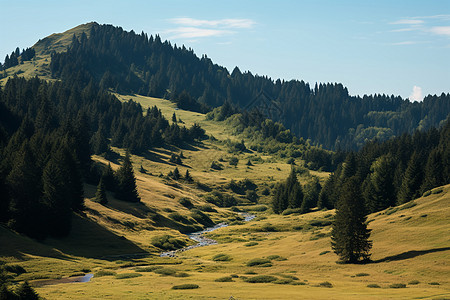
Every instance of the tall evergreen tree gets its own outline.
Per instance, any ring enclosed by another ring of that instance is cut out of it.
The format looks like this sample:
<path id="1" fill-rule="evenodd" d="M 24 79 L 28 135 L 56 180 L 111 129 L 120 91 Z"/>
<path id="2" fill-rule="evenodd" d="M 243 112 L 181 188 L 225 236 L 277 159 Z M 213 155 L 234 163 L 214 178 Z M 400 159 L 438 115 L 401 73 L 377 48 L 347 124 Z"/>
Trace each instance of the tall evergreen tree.
<path id="1" fill-rule="evenodd" d="M 106 194 L 105 186 L 104 181 L 102 176 L 101 178 L 97 187 L 97 188 L 95 196 L 95 201 L 101 203 L 99 204 L 105 205 L 109 202 L 108 201 Z"/>
<path id="2" fill-rule="evenodd" d="M 404 174 L 402 184 L 398 193 L 397 204 L 402 204 L 414 199 L 420 196 L 420 188 L 422 183 L 423 177 L 423 172 L 420 161 L 419 154 L 416 152 L 414 152 L 409 160 L 408 165 Z"/>
<path id="3" fill-rule="evenodd" d="M 136 181 L 133 169 L 130 154 L 128 150 L 125 155 L 122 166 L 117 170 L 116 175 L 117 184 L 116 197 L 121 200 L 131 202 L 139 202 L 140 198 L 137 190 Z"/>
<path id="4" fill-rule="evenodd" d="M 371 169 L 372 173 L 369 175 L 367 188 L 364 193 L 366 200 L 366 206 L 370 212 L 377 212 L 390 206 L 394 206 L 396 201 L 394 182 L 394 166 L 392 157 L 389 155 L 384 155 L 379 158 L 372 164 Z"/>
<path id="5" fill-rule="evenodd" d="M 301 207 L 301 211 L 304 213 L 309 211 L 313 207 L 317 206 L 321 189 L 321 186 L 317 177 L 313 177 L 313 178 L 312 182 L 305 186 L 305 192 Z"/>
<path id="6" fill-rule="evenodd" d="M 443 185 L 445 182 L 443 177 L 444 171 L 444 167 L 442 157 L 440 151 L 437 149 L 433 149 L 430 153 L 428 157 L 427 163 L 425 167 L 423 185 L 422 183 L 421 191 L 422 193 L 430 189 Z"/>
<path id="7" fill-rule="evenodd" d="M 16 295 L 18 300 L 39 300 L 40 298 L 38 294 L 36 292 L 29 284 L 26 280 L 25 282 L 21 283 L 16 289 Z"/>
<path id="8" fill-rule="evenodd" d="M 352 176 L 344 182 L 339 199 L 336 205 L 336 213 L 332 228 L 331 235 L 332 243 L 331 241 L 332 248 L 339 257 L 342 262 L 349 263 L 356 263 L 360 261 L 364 261 L 370 258 L 370 251 L 372 243 L 369 239 L 371 230 L 367 228 L 367 218 L 365 214 L 365 210 L 363 200 L 359 186 L 359 180 Z"/>

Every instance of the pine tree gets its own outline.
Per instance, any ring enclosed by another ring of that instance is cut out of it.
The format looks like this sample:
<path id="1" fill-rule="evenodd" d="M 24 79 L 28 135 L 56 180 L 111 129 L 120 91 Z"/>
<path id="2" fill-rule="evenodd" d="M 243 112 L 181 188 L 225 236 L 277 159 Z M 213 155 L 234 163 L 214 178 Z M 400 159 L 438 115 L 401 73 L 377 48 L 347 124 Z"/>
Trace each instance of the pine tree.
<path id="1" fill-rule="evenodd" d="M 313 178 L 312 182 L 305 187 L 305 194 L 302 202 L 301 209 L 302 213 L 305 213 L 309 211 L 309 210 L 317 205 L 319 199 L 319 195 L 321 190 L 321 186 L 317 177 L 313 177 Z"/>
<path id="2" fill-rule="evenodd" d="M 179 171 L 177 167 L 176 166 L 173 172 L 173 176 L 172 174 L 173 179 L 177 180 L 180 179 L 180 175 L 181 176 Z"/>
<path id="3" fill-rule="evenodd" d="M 105 187 L 105 189 L 111 191 L 115 191 L 116 187 L 116 180 L 115 175 L 110 163 L 109 162 L 107 166 L 104 170 L 102 176 Z"/>
<path id="4" fill-rule="evenodd" d="M 285 184 L 287 196 L 288 198 L 288 207 L 284 208 L 300 208 L 302 204 L 303 200 L 303 192 L 300 184 L 297 177 L 294 167 L 291 167 L 291 171 L 290 174 L 287 179 Z"/>
<path id="5" fill-rule="evenodd" d="M 177 118 L 175 112 L 174 112 L 172 116 L 172 121 L 173 123 L 177 123 Z"/>
<path id="6" fill-rule="evenodd" d="M 39 300 L 39 296 L 35 291 L 29 284 L 27 281 L 25 281 L 16 288 L 16 293 L 17 299 L 22 300 Z"/>
<path id="7" fill-rule="evenodd" d="M 430 153 L 428 157 L 427 163 L 425 167 L 424 178 L 421 190 L 422 193 L 435 187 L 441 186 L 441 185 L 445 184 L 443 177 L 444 170 L 444 166 L 442 162 L 442 157 L 440 151 L 437 149 L 433 149 Z"/>
<path id="8" fill-rule="evenodd" d="M 319 209 L 333 209 L 336 201 L 335 198 L 335 188 L 334 188 L 336 180 L 336 176 L 333 174 L 331 174 L 328 179 L 325 183 L 319 194 L 319 197 L 317 205 Z"/>
<path id="9" fill-rule="evenodd" d="M 127 151 L 122 165 L 117 171 L 116 176 L 117 180 L 117 184 L 116 197 L 121 200 L 131 202 L 139 202 L 140 198 L 137 190 L 136 181 L 133 170 L 129 151 Z"/>
<path id="10" fill-rule="evenodd" d="M 341 190 L 341 194 L 337 203 L 336 212 L 331 233 L 331 244 L 334 251 L 340 258 L 341 261 L 347 263 L 356 263 L 360 261 L 367 261 L 370 257 L 370 251 L 372 243 L 369 239 L 371 230 L 367 228 L 367 224 L 363 200 L 359 186 L 359 181 L 354 176 L 345 181 Z"/>
<path id="11" fill-rule="evenodd" d="M 415 151 L 409 161 L 403 179 L 401 187 L 398 194 L 397 200 L 397 204 L 402 204 L 414 199 L 420 196 L 420 188 L 422 183 L 423 177 L 423 173 L 420 162 L 419 155 Z"/>
<path id="12" fill-rule="evenodd" d="M 109 202 L 108 201 L 106 194 L 105 186 L 104 181 L 102 176 L 97 187 L 96 193 L 95 196 L 95 201 L 103 205 L 105 205 Z"/>
<path id="13" fill-rule="evenodd" d="M 366 200 L 366 206 L 370 212 L 376 212 L 391 206 L 394 206 L 396 201 L 394 182 L 394 166 L 392 157 L 389 155 L 385 155 L 378 158 L 371 166 L 372 173 L 369 175 L 367 188 L 364 193 Z"/>
<path id="14" fill-rule="evenodd" d="M 187 168 L 185 175 L 185 180 L 188 182 L 192 182 L 193 180 L 192 176 L 191 176 L 189 171 Z"/>

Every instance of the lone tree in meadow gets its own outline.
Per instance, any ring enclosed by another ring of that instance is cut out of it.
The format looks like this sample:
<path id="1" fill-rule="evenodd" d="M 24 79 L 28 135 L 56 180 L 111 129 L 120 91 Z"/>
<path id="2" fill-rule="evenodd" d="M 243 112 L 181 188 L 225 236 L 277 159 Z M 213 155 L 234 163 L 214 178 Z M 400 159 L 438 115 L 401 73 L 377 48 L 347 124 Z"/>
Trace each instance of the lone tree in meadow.
<path id="1" fill-rule="evenodd" d="M 118 184 L 116 192 L 116 197 L 121 200 L 131 202 L 139 202 L 140 198 L 137 190 L 136 181 L 134 174 L 130 156 L 130 154 L 127 150 L 122 166 L 116 171 L 116 179 Z"/>
<path id="2" fill-rule="evenodd" d="M 365 212 L 364 203 L 358 181 L 354 176 L 345 180 L 340 197 L 336 205 L 336 212 L 331 234 L 331 244 L 334 251 L 340 258 L 343 263 L 356 263 L 369 260 L 370 256 L 370 250 L 373 242 L 369 240 L 371 230 L 367 228 L 367 218 Z"/>

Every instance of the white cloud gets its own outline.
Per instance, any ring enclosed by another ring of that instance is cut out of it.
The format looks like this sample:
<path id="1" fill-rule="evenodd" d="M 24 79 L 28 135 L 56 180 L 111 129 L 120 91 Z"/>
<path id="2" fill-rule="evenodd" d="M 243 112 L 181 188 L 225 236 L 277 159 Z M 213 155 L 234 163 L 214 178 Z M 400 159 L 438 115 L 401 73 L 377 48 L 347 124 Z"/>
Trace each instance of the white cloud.
<path id="1" fill-rule="evenodd" d="M 224 30 L 213 29 L 209 29 L 193 27 L 181 27 L 177 28 L 171 29 L 165 31 L 166 33 L 171 34 L 170 39 L 183 38 L 198 38 L 205 37 L 220 36 L 233 33 L 232 31 Z"/>
<path id="2" fill-rule="evenodd" d="M 413 101 L 417 101 L 419 102 L 423 100 L 422 89 L 421 87 L 415 86 L 414 85 L 412 93 L 409 97 L 409 100 L 415 102 Z"/>
<path id="3" fill-rule="evenodd" d="M 417 44 L 417 42 L 413 41 L 406 41 L 402 42 L 399 42 L 391 44 L 397 46 L 402 45 L 410 45 Z"/>
<path id="4" fill-rule="evenodd" d="M 435 33 L 433 34 L 448 36 L 450 37 L 450 26 L 437 26 L 430 28 L 430 32 Z"/>
<path id="5" fill-rule="evenodd" d="M 400 25 L 420 25 L 424 23 L 424 21 L 419 19 L 402 19 L 391 23 L 391 24 Z"/>
<path id="6" fill-rule="evenodd" d="M 233 28 L 252 28 L 256 24 L 253 20 L 249 19 L 229 19 L 209 20 L 205 20 L 189 18 L 174 18 L 169 20 L 172 22 L 179 25 L 195 27 L 210 27 Z"/>

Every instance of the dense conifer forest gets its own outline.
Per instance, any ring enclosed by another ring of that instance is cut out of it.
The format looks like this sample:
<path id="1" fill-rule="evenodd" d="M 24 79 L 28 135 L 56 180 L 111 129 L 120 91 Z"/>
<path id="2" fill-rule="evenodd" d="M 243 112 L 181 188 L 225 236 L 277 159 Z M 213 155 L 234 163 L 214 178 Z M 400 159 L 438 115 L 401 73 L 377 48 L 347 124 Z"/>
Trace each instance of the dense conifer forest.
<path id="1" fill-rule="evenodd" d="M 275 110 L 271 116 L 274 121 L 279 121 L 296 135 L 328 149 L 356 149 L 361 147 L 367 142 L 375 139 L 384 140 L 390 137 L 438 126 L 447 116 L 450 111 L 450 94 L 429 95 L 421 102 L 411 102 L 398 96 L 378 95 L 350 96 L 348 90 L 341 84 L 330 83 L 317 84 L 313 87 L 303 81 L 293 80 L 289 81 L 277 80 L 247 72 L 242 72 L 236 67 L 231 73 L 225 68 L 213 63 L 207 56 L 197 57 L 193 50 L 173 45 L 167 41 L 162 42 L 158 35 L 148 37 L 146 33 L 137 34 L 132 31 L 128 32 L 119 27 L 92 23 L 90 32 L 74 38 L 67 52 L 52 54 L 51 70 L 54 77 L 75 80 L 86 85 L 92 79 L 103 88 L 124 92 L 172 99 L 182 108 L 205 112 L 209 108 L 217 107 L 229 102 L 240 108 L 251 110 L 256 105 L 255 101 L 263 93 L 273 105 Z"/>
<path id="2" fill-rule="evenodd" d="M 111 155 L 110 145 L 126 148 L 135 153 L 141 153 L 153 147 L 166 145 L 181 145 L 195 141 L 204 135 L 204 130 L 195 124 L 190 128 L 180 127 L 176 123 L 170 124 L 156 107 L 150 108 L 144 113 L 140 105 L 131 101 L 122 104 L 116 97 L 100 89 L 92 82 L 83 87 L 78 81 L 71 84 L 66 81 L 50 83 L 35 78 L 28 80 L 16 77 L 10 79 L 0 91 L 0 153 L 1 157 L 0 174 L 0 222 L 6 222 L 14 229 L 39 239 L 49 236 L 65 236 L 70 230 L 71 212 L 83 210 L 83 181 L 97 184 L 102 171 L 97 169 L 90 159 L 92 154 Z M 124 166 L 116 177 L 118 198 L 127 201 L 139 201 L 133 176 L 129 156 L 124 159 Z M 114 184 L 109 183 L 108 187 L 111 191 Z"/>

